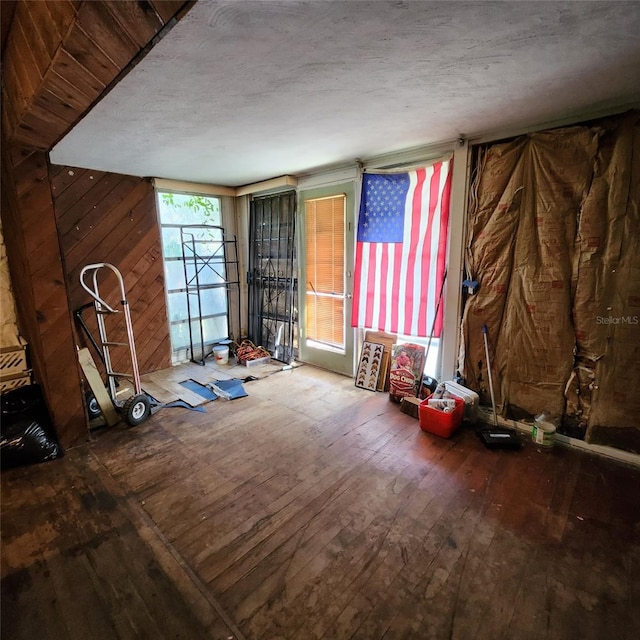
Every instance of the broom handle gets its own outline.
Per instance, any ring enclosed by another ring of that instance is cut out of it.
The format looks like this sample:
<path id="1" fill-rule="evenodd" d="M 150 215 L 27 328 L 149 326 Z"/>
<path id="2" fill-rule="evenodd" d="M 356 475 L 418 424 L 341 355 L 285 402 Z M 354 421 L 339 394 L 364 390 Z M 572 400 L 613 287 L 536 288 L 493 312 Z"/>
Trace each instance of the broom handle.
<path id="1" fill-rule="evenodd" d="M 494 423 L 494 427 L 498 427 L 496 409 L 494 396 L 494 392 L 492 380 L 491 367 L 489 354 L 488 341 L 487 335 L 488 331 L 486 324 L 482 328 L 485 350 L 487 364 L 487 368 L 489 379 L 489 383 L 492 406 Z"/>

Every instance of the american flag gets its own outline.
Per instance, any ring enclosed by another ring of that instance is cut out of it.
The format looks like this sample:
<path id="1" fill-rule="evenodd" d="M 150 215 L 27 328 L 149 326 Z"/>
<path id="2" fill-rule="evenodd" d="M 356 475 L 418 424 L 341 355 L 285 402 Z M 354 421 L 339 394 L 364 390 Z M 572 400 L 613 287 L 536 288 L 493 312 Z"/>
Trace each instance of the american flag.
<path id="1" fill-rule="evenodd" d="M 432 327 L 434 337 L 439 337 L 442 329 L 442 305 L 439 310 L 434 326 L 434 316 L 445 273 L 452 161 L 448 160 L 407 173 L 389 174 L 364 174 L 358 224 L 354 279 L 352 326 L 418 337 L 427 337 Z"/>

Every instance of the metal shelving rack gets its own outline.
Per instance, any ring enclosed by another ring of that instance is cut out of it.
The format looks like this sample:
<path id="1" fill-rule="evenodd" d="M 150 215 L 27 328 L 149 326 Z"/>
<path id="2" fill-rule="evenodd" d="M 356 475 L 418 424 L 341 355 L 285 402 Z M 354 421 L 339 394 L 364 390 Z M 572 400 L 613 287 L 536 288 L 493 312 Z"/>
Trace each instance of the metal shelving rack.
<path id="1" fill-rule="evenodd" d="M 240 327 L 240 313 L 239 300 L 240 288 L 237 240 L 235 235 L 226 233 L 223 227 L 210 225 L 182 225 L 180 229 L 186 292 L 191 361 L 204 366 L 206 357 L 211 354 L 215 345 L 233 339 L 231 306 L 230 299 L 235 294 L 235 308 L 237 315 L 236 327 Z M 203 316 L 202 296 L 205 291 L 224 289 L 226 301 L 227 337 L 210 342 L 205 340 L 204 321 L 209 318 L 222 316 L 224 313 L 211 314 Z M 194 323 L 197 323 L 199 336 L 194 336 Z M 196 356 L 196 346 L 199 346 L 199 357 Z"/>

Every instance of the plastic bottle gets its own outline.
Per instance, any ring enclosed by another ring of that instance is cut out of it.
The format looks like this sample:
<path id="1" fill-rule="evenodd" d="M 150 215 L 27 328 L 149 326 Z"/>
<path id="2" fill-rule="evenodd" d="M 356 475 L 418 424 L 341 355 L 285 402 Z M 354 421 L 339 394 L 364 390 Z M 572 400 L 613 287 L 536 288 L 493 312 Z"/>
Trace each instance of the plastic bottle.
<path id="1" fill-rule="evenodd" d="M 433 399 L 441 399 L 443 396 L 446 390 L 445 384 L 442 382 L 438 384 L 438 385 L 432 396 Z"/>

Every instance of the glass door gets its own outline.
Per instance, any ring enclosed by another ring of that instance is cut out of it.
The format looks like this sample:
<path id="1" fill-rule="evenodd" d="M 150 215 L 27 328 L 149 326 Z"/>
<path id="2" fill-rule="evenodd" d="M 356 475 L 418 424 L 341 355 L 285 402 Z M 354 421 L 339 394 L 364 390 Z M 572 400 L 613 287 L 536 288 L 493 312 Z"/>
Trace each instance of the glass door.
<path id="1" fill-rule="evenodd" d="M 350 327 L 353 248 L 354 185 L 350 183 L 336 187 L 316 189 L 301 192 L 300 197 L 302 217 L 300 247 L 303 254 L 300 293 L 301 319 L 300 360 L 340 373 L 351 376 L 354 371 L 353 342 L 354 330 Z"/>

